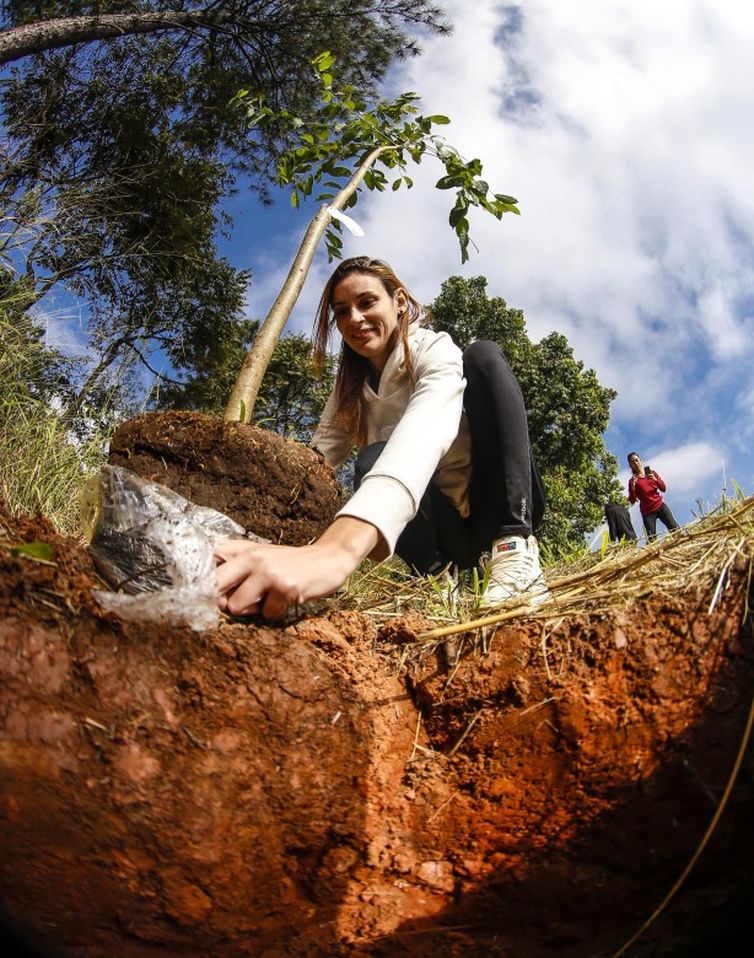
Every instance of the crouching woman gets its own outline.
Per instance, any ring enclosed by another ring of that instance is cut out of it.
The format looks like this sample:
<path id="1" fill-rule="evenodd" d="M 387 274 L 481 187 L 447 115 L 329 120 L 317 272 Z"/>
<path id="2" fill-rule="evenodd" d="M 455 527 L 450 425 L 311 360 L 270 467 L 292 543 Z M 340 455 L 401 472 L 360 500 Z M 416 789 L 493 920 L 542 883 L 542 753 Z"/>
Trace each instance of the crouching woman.
<path id="1" fill-rule="evenodd" d="M 544 510 L 544 496 L 530 449 L 527 420 L 520 388 L 500 349 L 492 342 L 476 341 L 462 353 L 448 335 L 422 327 L 423 309 L 386 263 L 365 256 L 342 261 L 327 282 L 321 298 L 314 338 L 314 355 L 322 362 L 334 328 L 343 340 L 335 385 L 311 443 L 336 470 L 357 446 L 353 494 L 321 537 L 309 546 L 287 547 L 231 540 L 218 549 L 216 576 L 221 606 L 236 615 L 260 612 L 269 618 L 280 615 L 289 606 L 334 593 L 367 555 L 378 561 L 396 552 L 417 574 L 435 574 L 451 562 L 465 569 L 483 561 L 491 565 L 483 604 L 494 605 L 518 594 L 540 599 L 546 592 L 534 533 Z"/>

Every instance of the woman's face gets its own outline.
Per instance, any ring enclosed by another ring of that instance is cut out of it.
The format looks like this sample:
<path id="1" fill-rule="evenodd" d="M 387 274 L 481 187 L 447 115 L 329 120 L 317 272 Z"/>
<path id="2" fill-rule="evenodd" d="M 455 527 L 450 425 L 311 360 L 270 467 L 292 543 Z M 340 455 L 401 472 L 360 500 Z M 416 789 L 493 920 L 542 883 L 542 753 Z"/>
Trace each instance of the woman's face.
<path id="1" fill-rule="evenodd" d="M 338 330 L 346 343 L 359 355 L 367 359 L 376 370 L 381 372 L 394 345 L 394 334 L 397 327 L 399 311 L 405 308 L 407 301 L 405 292 L 400 288 L 390 295 L 379 278 L 370 274 L 353 272 L 349 274 L 337 284 L 333 291 L 331 304 Z"/>
<path id="2" fill-rule="evenodd" d="M 640 457 L 637 455 L 632 455 L 629 459 L 629 464 L 634 474 L 639 475 L 642 471 L 642 463 Z"/>

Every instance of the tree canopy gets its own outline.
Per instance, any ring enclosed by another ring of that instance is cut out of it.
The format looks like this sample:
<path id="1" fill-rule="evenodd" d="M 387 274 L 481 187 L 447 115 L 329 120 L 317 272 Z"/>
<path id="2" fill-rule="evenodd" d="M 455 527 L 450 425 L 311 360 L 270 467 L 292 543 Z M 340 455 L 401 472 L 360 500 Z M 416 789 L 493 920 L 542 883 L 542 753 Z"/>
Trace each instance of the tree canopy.
<path id="1" fill-rule="evenodd" d="M 45 51 L 22 57 L 11 67 L 0 97 L 5 132 L 0 169 L 0 198 L 4 212 L 0 251 L 17 280 L 14 297 L 23 292 L 31 306 L 60 283 L 88 305 L 93 352 L 110 361 L 140 362 L 156 349 L 184 349 L 191 338 L 202 340 L 207 322 L 239 321 L 249 272 L 234 267 L 218 253 L 218 238 L 232 226 L 221 207 L 241 182 L 266 202 L 278 154 L 286 145 L 286 130 L 273 124 L 250 132 L 244 115 L 227 105 L 242 86 L 274 105 L 305 114 L 316 99 L 319 81 L 310 64 L 326 37 L 345 79 L 361 92 L 372 91 L 394 59 L 417 51 L 416 31 L 449 29 L 438 8 L 425 0 L 277 0 L 204 0 L 104 2 L 100 0 L 4 0 L 0 36 L 6 42 L 44 26 L 31 49 Z M 151 32 L 107 33 L 108 17 L 144 17 L 160 13 Z M 87 22 L 88 34 L 72 32 L 71 18 Z"/>
<path id="2" fill-rule="evenodd" d="M 548 494 L 548 506 L 539 535 L 551 557 L 568 555 L 583 546 L 585 536 L 604 520 L 604 506 L 609 499 L 622 500 L 622 489 L 617 478 L 618 461 L 606 448 L 603 435 L 609 423 L 610 405 L 618 393 L 599 383 L 595 372 L 574 357 L 572 348 L 563 334 L 553 332 L 535 344 L 527 335 L 523 310 L 508 307 L 503 298 L 487 296 L 487 280 L 483 276 L 466 280 L 457 276 L 447 280 L 430 308 L 434 329 L 447 332 L 462 349 L 477 339 L 493 340 L 502 348 L 521 385 L 527 411 L 531 443 Z"/>

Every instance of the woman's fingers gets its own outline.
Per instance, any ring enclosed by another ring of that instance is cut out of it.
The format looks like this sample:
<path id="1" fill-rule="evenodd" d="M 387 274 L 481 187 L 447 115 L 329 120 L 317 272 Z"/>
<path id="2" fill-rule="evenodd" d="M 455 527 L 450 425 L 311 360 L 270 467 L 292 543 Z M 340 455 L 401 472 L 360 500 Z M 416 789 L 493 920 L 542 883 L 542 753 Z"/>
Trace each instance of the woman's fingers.
<path id="1" fill-rule="evenodd" d="M 249 574 L 251 570 L 250 561 L 252 557 L 241 554 L 237 556 L 219 557 L 222 561 L 215 567 L 215 581 L 218 592 L 222 595 L 236 588 Z"/>
<path id="2" fill-rule="evenodd" d="M 259 612 L 264 596 L 260 595 L 257 589 L 250 587 L 252 585 L 248 579 L 237 588 L 226 596 L 227 603 L 226 610 L 234 615 L 247 615 Z"/>
<path id="3" fill-rule="evenodd" d="M 261 608 L 262 614 L 269 619 L 274 619 L 278 618 L 284 614 L 291 603 L 280 593 L 271 590 L 265 597 Z"/>
<path id="4" fill-rule="evenodd" d="M 218 563 L 215 572 L 220 607 L 231 614 L 242 615 L 260 612 L 267 618 L 278 618 L 291 606 L 331 594 L 346 578 L 375 544 L 378 534 L 374 527 L 358 520 L 345 522 L 341 518 L 341 526 L 332 525 L 338 535 L 324 536 L 315 543 L 299 547 L 254 543 L 244 540 L 229 540 L 214 550 Z M 356 550 L 353 546 L 354 536 L 362 544 Z"/>
<path id="5" fill-rule="evenodd" d="M 241 540 L 230 540 L 215 551 L 218 562 L 215 571 L 215 581 L 219 596 L 218 603 L 221 609 L 235 615 L 247 615 L 262 611 L 267 618 L 274 618 L 282 615 L 289 606 L 297 601 L 298 590 L 295 586 L 296 577 L 292 580 L 282 572 L 292 559 L 288 552 L 299 552 L 278 546 L 261 545 Z"/>
<path id="6" fill-rule="evenodd" d="M 246 615 L 260 612 L 267 618 L 274 619 L 284 614 L 288 607 L 297 603 L 296 591 L 287 586 L 270 580 L 264 576 L 251 574 L 240 585 L 225 596 L 227 611 L 235 615 Z"/>

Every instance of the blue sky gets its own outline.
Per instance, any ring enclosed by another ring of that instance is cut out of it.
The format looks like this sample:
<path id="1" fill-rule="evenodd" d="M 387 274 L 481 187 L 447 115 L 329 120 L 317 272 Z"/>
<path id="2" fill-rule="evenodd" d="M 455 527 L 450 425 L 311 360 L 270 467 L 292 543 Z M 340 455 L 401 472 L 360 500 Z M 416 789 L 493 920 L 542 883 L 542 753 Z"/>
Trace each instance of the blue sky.
<path id="1" fill-rule="evenodd" d="M 731 0 L 587 0 L 566 4 L 558 1 L 445 0 L 444 6 L 455 28 L 451 38 L 425 37 L 423 55 L 398 66 L 388 77 L 386 93 L 412 89 L 421 94 L 423 112 L 448 114 L 453 123 L 442 130 L 465 157 L 479 156 L 492 189 L 517 196 L 523 216 L 472 218 L 472 235 L 479 249 L 463 267 L 447 218 L 451 195 L 432 189 L 442 170 L 429 159 L 415 171 L 413 191 L 363 196 L 353 214 L 367 235 L 345 240 L 344 255 L 371 254 L 388 260 L 420 300 L 430 302 L 449 275 L 487 276 L 489 292 L 524 310 L 529 333 L 535 341 L 555 329 L 568 337 L 578 358 L 618 393 L 606 442 L 628 476 L 624 455 L 634 448 L 667 479 L 667 500 L 680 522 L 721 494 L 724 468 L 729 492 L 734 478 L 748 495 L 754 491 L 754 465 L 749 450 L 754 432 L 754 297 L 751 280 L 754 257 L 754 191 L 751 184 L 754 149 L 754 93 L 750 63 L 754 40 L 754 6 Z M 235 198 L 236 229 L 226 252 L 234 263 L 254 270 L 248 312 L 262 318 L 280 288 L 312 210 L 292 211 L 285 196 L 269 211 L 249 195 Z M 317 257 L 289 328 L 309 332 L 319 292 L 331 268 L 323 252 Z M 631 513 L 638 531 L 640 523 L 637 506 Z"/>

